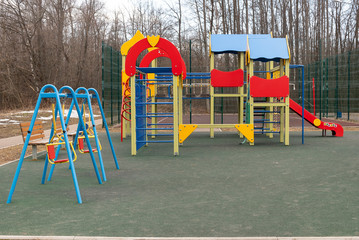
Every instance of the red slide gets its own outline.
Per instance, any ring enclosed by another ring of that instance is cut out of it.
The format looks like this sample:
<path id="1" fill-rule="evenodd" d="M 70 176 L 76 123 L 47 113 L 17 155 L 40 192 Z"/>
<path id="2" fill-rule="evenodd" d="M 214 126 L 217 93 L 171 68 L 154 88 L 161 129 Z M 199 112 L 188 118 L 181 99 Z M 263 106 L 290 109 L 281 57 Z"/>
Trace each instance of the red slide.
<path id="1" fill-rule="evenodd" d="M 344 131 L 342 126 L 338 124 L 334 123 L 323 122 L 308 111 L 304 108 L 304 119 L 310 123 L 315 127 L 325 130 L 330 130 L 332 131 L 332 135 L 338 137 L 343 137 Z M 292 100 L 290 98 L 290 103 L 289 105 L 292 110 L 300 116 L 302 116 L 302 107 L 298 104 Z"/>

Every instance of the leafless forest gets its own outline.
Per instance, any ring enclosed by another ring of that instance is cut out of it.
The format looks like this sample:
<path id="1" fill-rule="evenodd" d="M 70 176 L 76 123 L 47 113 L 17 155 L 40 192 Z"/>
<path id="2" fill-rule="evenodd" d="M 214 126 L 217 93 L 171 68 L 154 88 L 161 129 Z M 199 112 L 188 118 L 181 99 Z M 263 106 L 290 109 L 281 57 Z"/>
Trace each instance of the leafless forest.
<path id="1" fill-rule="evenodd" d="M 134 0 L 135 8 L 115 9 L 110 12 L 106 11 L 103 3 L 99 0 L 0 0 L 0 50 L 0 109 L 26 107 L 35 101 L 42 86 L 49 83 L 59 86 L 69 85 L 75 88 L 80 86 L 101 88 L 101 41 L 117 49 L 139 29 L 144 35 L 160 35 L 175 43 L 188 65 L 190 39 L 192 44 L 192 59 L 193 71 L 208 71 L 208 61 L 209 34 L 262 33 L 272 32 L 274 37 L 284 37 L 288 34 L 293 63 L 306 64 L 318 60 L 320 48 L 322 57 L 344 52 L 358 48 L 359 8 L 359 0 L 225 0 L 173 0 L 158 6 L 150 0 Z"/>

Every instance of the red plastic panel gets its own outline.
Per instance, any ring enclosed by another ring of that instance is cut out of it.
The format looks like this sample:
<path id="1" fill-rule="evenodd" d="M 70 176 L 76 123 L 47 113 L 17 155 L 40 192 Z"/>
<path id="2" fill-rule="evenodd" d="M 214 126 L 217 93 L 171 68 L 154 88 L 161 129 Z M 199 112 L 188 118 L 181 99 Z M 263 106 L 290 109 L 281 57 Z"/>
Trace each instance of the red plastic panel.
<path id="1" fill-rule="evenodd" d="M 63 160 L 58 160 L 54 161 L 55 165 L 57 163 L 63 163 L 68 162 L 68 159 L 61 159 Z"/>
<path id="2" fill-rule="evenodd" d="M 183 61 L 179 52 L 175 46 L 169 41 L 165 39 L 161 38 L 160 38 L 156 46 L 153 46 L 166 51 L 169 56 L 171 60 L 172 68 L 172 73 L 177 76 L 181 74 L 183 70 Z M 138 41 L 134 46 L 133 45 L 129 51 L 127 56 L 125 65 L 126 73 L 129 76 L 134 76 L 136 72 L 136 61 L 140 53 L 146 49 L 152 47 L 149 43 L 147 39 L 147 38 Z"/>
<path id="3" fill-rule="evenodd" d="M 170 56 L 162 49 L 155 49 L 157 50 L 153 50 L 146 54 L 142 60 L 141 59 L 140 67 L 149 67 L 152 61 L 157 58 L 162 57 L 170 58 Z M 182 69 L 183 73 L 183 79 L 187 78 L 186 77 L 186 68 L 184 60 L 181 58 Z"/>
<path id="4" fill-rule="evenodd" d="M 54 145 L 47 145 L 48 158 L 51 159 L 55 159 L 55 150 Z"/>
<path id="5" fill-rule="evenodd" d="M 169 57 L 169 56 L 164 50 L 160 49 L 155 49 L 146 54 L 141 61 L 140 66 L 141 67 L 149 67 L 152 61 L 157 58 L 162 57 L 170 58 Z"/>
<path id="6" fill-rule="evenodd" d="M 275 79 L 264 79 L 256 76 L 252 76 L 250 79 L 250 96 L 255 97 L 287 97 L 289 94 L 289 79 L 287 76 L 283 76 L 279 78 Z"/>
<path id="7" fill-rule="evenodd" d="M 182 68 L 183 78 L 183 80 L 186 79 L 186 66 L 184 61 L 181 57 Z"/>
<path id="8" fill-rule="evenodd" d="M 82 150 L 84 147 L 84 143 L 83 138 L 79 138 L 78 140 L 79 148 L 80 149 Z"/>
<path id="9" fill-rule="evenodd" d="M 242 69 L 238 69 L 234 71 L 229 72 L 225 72 L 215 69 L 214 68 L 211 72 L 211 85 L 214 87 L 238 87 L 243 86 L 244 78 L 244 73 Z"/>

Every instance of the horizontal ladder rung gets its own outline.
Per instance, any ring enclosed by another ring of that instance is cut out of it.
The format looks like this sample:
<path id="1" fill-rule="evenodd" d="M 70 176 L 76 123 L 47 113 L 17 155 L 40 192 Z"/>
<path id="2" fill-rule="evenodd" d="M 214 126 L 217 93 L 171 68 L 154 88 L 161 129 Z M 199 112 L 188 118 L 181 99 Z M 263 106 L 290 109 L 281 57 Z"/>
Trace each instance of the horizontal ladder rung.
<path id="1" fill-rule="evenodd" d="M 136 118 L 147 118 L 162 117 L 173 117 L 173 115 L 137 115 Z"/>
<path id="2" fill-rule="evenodd" d="M 146 126 L 150 126 L 163 125 L 170 125 L 168 126 L 173 125 L 173 123 L 151 123 Z"/>
<path id="3" fill-rule="evenodd" d="M 136 103 L 136 105 L 162 105 L 169 104 L 173 104 L 173 102 L 147 102 L 149 103 L 139 102 L 141 103 Z"/>
<path id="4" fill-rule="evenodd" d="M 147 134 L 147 136 L 173 136 L 173 134 Z"/>
<path id="5" fill-rule="evenodd" d="M 135 128 L 138 130 L 150 130 L 148 131 L 153 130 L 173 130 L 173 128 Z"/>
<path id="6" fill-rule="evenodd" d="M 280 131 L 256 131 L 254 133 L 256 134 L 261 133 L 259 134 L 273 133 L 280 133 Z"/>
<path id="7" fill-rule="evenodd" d="M 137 141 L 137 143 L 172 143 L 175 141 L 171 140 L 151 140 L 147 141 Z"/>

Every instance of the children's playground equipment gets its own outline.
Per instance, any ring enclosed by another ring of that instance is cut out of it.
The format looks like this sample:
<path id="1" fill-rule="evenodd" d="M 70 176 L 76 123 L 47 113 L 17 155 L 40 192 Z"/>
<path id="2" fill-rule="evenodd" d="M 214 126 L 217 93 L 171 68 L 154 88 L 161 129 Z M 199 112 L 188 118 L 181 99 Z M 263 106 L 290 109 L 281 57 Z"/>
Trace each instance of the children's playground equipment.
<path id="1" fill-rule="evenodd" d="M 334 136 L 343 136 L 343 131 L 341 125 L 322 122 L 289 98 L 289 69 L 298 65 L 290 65 L 290 53 L 287 38 L 274 38 L 269 34 L 248 35 L 244 34 L 219 34 L 210 36 L 210 73 L 186 73 L 185 66 L 177 49 L 168 41 L 158 36 L 145 37 L 138 31 L 133 38 L 122 46 L 121 51 L 123 55 L 123 69 L 122 73 L 123 97 L 121 116 L 122 116 L 123 137 L 125 138 L 131 125 L 131 155 L 136 155 L 138 149 L 150 143 L 174 143 L 174 155 L 179 155 L 178 145 L 183 143 L 188 136 L 197 128 L 210 128 L 210 138 L 214 138 L 214 128 L 235 128 L 239 130 L 241 138 L 245 137 L 250 145 L 254 145 L 254 134 L 264 134 L 272 139 L 274 134 L 279 134 L 279 141 L 289 146 L 289 109 L 291 109 L 314 126 L 326 130 L 331 130 Z M 210 124 L 183 124 L 182 115 L 182 102 L 188 95 L 183 96 L 183 87 L 187 85 L 182 82 L 187 78 L 192 79 L 201 79 L 201 85 L 209 86 L 209 98 L 201 94 L 204 99 L 210 99 Z M 214 102 L 215 98 L 228 98 L 238 98 L 238 122 L 231 124 L 215 124 Z M 232 71 L 226 72 L 215 68 L 215 55 L 224 53 L 235 54 L 238 58 L 238 68 Z M 254 62 L 263 62 L 265 67 L 265 78 L 257 77 L 254 68 Z M 158 68 L 156 59 L 160 57 L 170 58 L 171 62 L 171 68 Z M 237 88 L 236 93 L 218 93 L 215 88 Z M 139 67 L 135 65 L 139 54 L 146 49 L 150 51 L 143 58 Z M 174 111 L 157 112 L 158 105 L 170 105 Z M 160 95 L 157 91 L 159 86 L 167 86 L 168 90 L 167 96 Z M 160 140 L 155 138 L 169 135 L 170 139 Z M 174 120 L 170 122 L 163 120 L 164 118 Z M 158 133 L 158 131 L 165 131 L 165 133 Z"/>
<path id="2" fill-rule="evenodd" d="M 47 180 L 50 181 L 56 164 L 69 163 L 69 168 L 71 171 L 78 203 L 82 203 L 82 200 L 78 184 L 74 162 L 77 158 L 75 150 L 80 133 L 82 134 L 81 139 L 86 141 L 87 146 L 90 150 L 91 148 L 90 138 L 94 138 L 96 143 L 96 149 L 89 151 L 98 182 L 102 185 L 102 181 L 93 152 L 97 152 L 101 168 L 103 181 L 106 181 L 106 176 L 103 165 L 101 153 L 101 149 L 97 135 L 95 122 L 92 110 L 91 99 L 95 99 L 99 106 L 101 113 L 103 122 L 111 149 L 117 170 L 119 167 L 116 155 L 113 146 L 111 138 L 98 94 L 96 90 L 92 88 L 88 89 L 82 88 L 78 88 L 75 92 L 71 87 L 65 86 L 58 91 L 55 86 L 48 84 L 43 87 L 40 92 L 28 132 L 16 171 L 12 184 L 8 198 L 7 203 L 11 202 L 24 159 L 29 140 L 33 131 L 36 131 L 34 125 L 42 99 L 51 99 L 54 103 L 53 124 L 51 130 L 49 144 L 47 144 L 47 154 L 44 167 L 41 184 L 45 183 L 46 174 L 49 162 L 51 166 L 50 172 Z M 74 143 L 69 141 L 67 128 L 71 115 L 74 106 L 75 106 L 79 119 L 77 131 Z M 63 108 L 61 106 L 61 100 L 71 99 L 71 103 L 67 117 L 65 121 Z M 89 123 L 85 123 L 83 116 L 84 116 L 84 107 L 86 103 L 88 107 L 92 126 L 90 131 Z M 56 119 L 58 114 L 63 132 L 60 133 L 56 131 Z M 61 147 L 65 147 L 67 158 L 63 159 L 59 159 L 59 154 Z M 83 99 L 82 109 L 80 109 L 77 99 Z"/>

